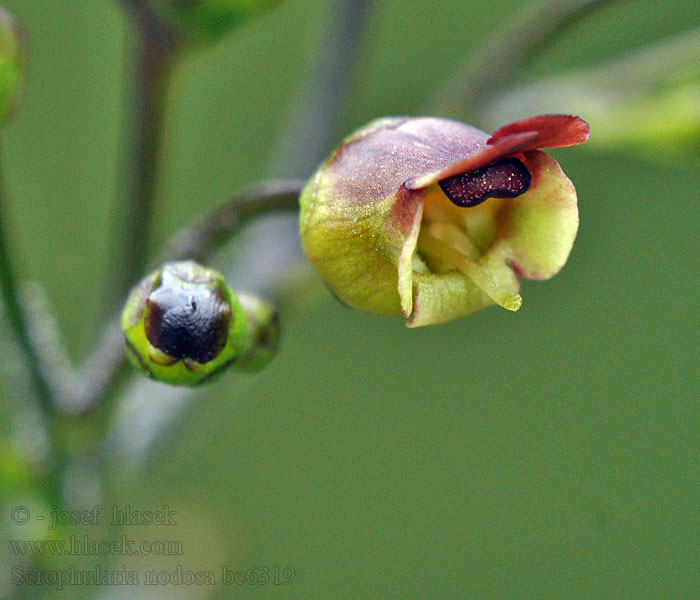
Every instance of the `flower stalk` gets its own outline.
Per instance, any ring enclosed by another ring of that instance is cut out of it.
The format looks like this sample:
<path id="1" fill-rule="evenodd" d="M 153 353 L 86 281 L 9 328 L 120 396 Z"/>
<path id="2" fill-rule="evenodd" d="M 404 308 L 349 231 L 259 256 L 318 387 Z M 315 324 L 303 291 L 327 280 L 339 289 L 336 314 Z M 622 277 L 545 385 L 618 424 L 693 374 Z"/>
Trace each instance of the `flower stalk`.
<path id="1" fill-rule="evenodd" d="M 26 363 L 38 398 L 45 414 L 50 415 L 54 409 L 54 393 L 42 368 L 41 360 L 31 340 L 28 325 L 17 287 L 14 269 L 10 259 L 8 243 L 4 233 L 8 230 L 5 220 L 5 210 L 3 199 L 2 181 L 0 181 L 0 293 L 2 297 L 4 310 L 16 336 L 19 345 L 26 358 Z"/>
<path id="2" fill-rule="evenodd" d="M 135 24 L 136 43 L 134 48 L 133 87 L 130 126 L 126 127 L 123 148 L 124 173 L 134 175 L 126 178 L 126 185 L 122 186 L 116 204 L 119 208 L 115 220 L 107 286 L 110 298 L 104 301 L 108 309 L 116 308 L 114 298 L 123 298 L 132 284 L 145 269 L 147 262 L 147 253 L 152 227 L 153 211 L 160 168 L 160 156 L 163 141 L 168 85 L 172 71 L 181 50 L 180 39 L 175 31 L 162 23 L 148 6 L 139 0 L 121 0 L 126 12 Z"/>

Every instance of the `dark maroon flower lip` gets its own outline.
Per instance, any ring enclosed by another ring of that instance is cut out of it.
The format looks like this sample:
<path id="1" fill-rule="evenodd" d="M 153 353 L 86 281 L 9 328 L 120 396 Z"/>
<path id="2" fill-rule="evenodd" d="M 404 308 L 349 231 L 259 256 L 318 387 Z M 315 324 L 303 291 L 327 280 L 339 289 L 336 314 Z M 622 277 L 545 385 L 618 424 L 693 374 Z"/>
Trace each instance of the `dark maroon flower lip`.
<path id="1" fill-rule="evenodd" d="M 532 180 L 531 173 L 522 161 L 514 157 L 509 157 L 487 166 L 466 173 L 441 180 L 437 183 L 452 203 L 460 207 L 475 207 L 490 198 L 514 198 L 523 194 L 529 190 Z"/>
<path id="2" fill-rule="evenodd" d="M 588 140 L 590 133 L 589 125 L 580 117 L 569 115 L 540 115 L 508 124 L 495 131 L 480 151 L 465 157 L 442 169 L 410 178 L 404 184 L 407 189 L 414 190 L 422 189 L 440 181 L 477 170 L 519 153 L 544 148 L 566 147 L 581 144 Z"/>

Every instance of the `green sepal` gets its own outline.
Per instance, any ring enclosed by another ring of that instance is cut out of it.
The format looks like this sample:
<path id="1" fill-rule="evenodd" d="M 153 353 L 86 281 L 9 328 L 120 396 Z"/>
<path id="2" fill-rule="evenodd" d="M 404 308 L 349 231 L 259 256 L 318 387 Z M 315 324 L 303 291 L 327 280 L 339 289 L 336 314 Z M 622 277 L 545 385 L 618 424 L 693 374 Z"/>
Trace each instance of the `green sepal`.
<path id="1" fill-rule="evenodd" d="M 248 294 L 241 293 L 238 298 L 248 318 L 248 325 L 246 335 L 246 351 L 235 364 L 236 369 L 249 372 L 256 372 L 267 366 L 277 353 L 279 346 L 280 327 L 279 316 L 274 306 L 270 303 Z"/>

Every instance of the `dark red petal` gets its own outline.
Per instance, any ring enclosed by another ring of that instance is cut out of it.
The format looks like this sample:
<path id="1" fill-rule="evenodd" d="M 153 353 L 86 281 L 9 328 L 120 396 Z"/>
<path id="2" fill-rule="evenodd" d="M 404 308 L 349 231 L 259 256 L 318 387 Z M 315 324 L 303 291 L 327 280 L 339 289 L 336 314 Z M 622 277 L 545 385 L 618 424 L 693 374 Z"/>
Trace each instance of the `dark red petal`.
<path id="1" fill-rule="evenodd" d="M 590 133 L 589 125 L 579 117 L 568 115 L 542 115 L 517 121 L 504 126 L 494 132 L 487 142 L 488 146 L 496 144 L 503 138 L 528 132 L 535 132 L 536 136 L 528 142 L 526 146 L 519 150 L 523 151 L 534 150 L 542 148 L 551 148 L 571 146 L 581 144 L 588 140 Z"/>

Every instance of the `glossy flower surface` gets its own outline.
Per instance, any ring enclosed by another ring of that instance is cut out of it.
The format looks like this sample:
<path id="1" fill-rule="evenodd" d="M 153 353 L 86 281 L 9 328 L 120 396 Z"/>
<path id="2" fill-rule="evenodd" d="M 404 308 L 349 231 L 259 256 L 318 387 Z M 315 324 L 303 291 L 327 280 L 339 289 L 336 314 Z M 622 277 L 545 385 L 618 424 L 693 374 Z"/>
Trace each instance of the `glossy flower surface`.
<path id="1" fill-rule="evenodd" d="M 496 303 L 514 311 L 521 305 L 519 275 L 531 279 L 550 279 L 567 261 L 578 227 L 576 191 L 555 160 L 537 149 L 545 147 L 561 147 L 583 143 L 589 137 L 589 127 L 581 118 L 565 115 L 544 115 L 505 125 L 491 136 L 466 124 L 439 118 L 387 118 L 376 120 L 348 137 L 309 181 L 302 194 L 300 226 L 303 248 L 335 295 L 348 306 L 380 314 L 405 316 L 410 327 L 436 324 L 459 318 Z"/>
<path id="2" fill-rule="evenodd" d="M 122 313 L 122 326 L 125 336 L 127 355 L 134 366 L 150 377 L 175 385 L 196 385 L 222 373 L 226 367 L 244 355 L 247 343 L 248 317 L 239 299 L 219 272 L 190 261 L 180 261 L 166 264 L 143 279 L 132 291 Z"/>

